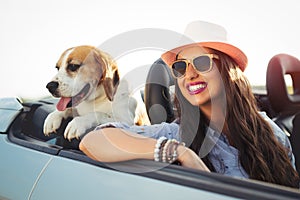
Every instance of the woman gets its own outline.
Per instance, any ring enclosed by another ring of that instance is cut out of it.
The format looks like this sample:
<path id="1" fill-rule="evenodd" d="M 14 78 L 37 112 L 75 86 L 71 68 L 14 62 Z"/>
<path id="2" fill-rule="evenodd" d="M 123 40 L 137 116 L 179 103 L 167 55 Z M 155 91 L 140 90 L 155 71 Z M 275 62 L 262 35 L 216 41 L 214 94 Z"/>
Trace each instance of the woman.
<path id="1" fill-rule="evenodd" d="M 227 175 L 254 179 L 292 187 L 299 188 L 299 178 L 294 166 L 294 160 L 288 139 L 284 133 L 263 113 L 259 112 L 249 84 L 243 72 L 247 64 L 247 58 L 241 50 L 229 43 L 217 42 L 201 42 L 184 45 L 166 52 L 161 56 L 164 62 L 171 68 L 175 81 L 176 94 L 179 102 L 181 111 L 180 122 L 180 129 L 177 121 L 169 124 L 165 123 L 146 127 L 129 127 L 121 123 L 113 123 L 102 125 L 97 129 L 87 134 L 80 143 L 80 149 L 91 158 L 105 162 L 111 162 L 135 159 L 153 159 L 151 160 L 173 163 L 176 159 L 183 166 L 206 171 L 211 171 Z"/>

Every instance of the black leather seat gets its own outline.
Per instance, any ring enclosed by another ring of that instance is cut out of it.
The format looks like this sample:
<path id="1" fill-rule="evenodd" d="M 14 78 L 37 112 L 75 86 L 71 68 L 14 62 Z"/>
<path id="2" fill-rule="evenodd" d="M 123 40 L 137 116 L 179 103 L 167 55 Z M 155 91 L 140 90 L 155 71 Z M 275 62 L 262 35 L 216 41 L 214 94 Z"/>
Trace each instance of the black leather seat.
<path id="1" fill-rule="evenodd" d="M 148 73 L 145 86 L 144 97 L 145 104 L 146 108 L 151 124 L 158 124 L 162 122 L 172 122 L 176 117 L 176 110 L 174 107 L 173 102 L 172 95 L 170 95 L 170 86 L 174 85 L 174 80 L 170 70 L 166 64 L 160 59 L 157 59 L 152 65 Z"/>
<path id="2" fill-rule="evenodd" d="M 268 64 L 266 80 L 266 85 L 268 97 L 273 110 L 276 112 L 274 120 L 286 133 L 289 137 L 293 150 L 296 160 L 296 164 L 299 174 L 300 170 L 300 156 L 299 145 L 300 147 L 299 129 L 300 123 L 299 125 L 292 122 L 299 111 L 300 113 L 300 61 L 296 57 L 286 54 L 279 54 L 272 57 Z M 290 76 L 292 80 L 293 93 L 288 92 L 287 85 L 285 79 L 286 74 Z"/>

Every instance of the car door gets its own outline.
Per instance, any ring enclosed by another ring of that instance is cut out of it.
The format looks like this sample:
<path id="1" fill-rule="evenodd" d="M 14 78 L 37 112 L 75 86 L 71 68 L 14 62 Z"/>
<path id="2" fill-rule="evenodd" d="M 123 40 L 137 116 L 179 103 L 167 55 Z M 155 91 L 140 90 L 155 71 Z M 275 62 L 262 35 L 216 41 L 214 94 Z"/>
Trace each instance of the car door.
<path id="1" fill-rule="evenodd" d="M 48 154 L 38 151 L 33 150 L 10 142 L 8 139 L 6 134 L 1 134 L 0 137 L 0 158 L 1 162 L 0 167 L 0 199 L 28 199 L 37 181 L 40 177 L 43 172 L 50 161 L 52 156 Z"/>
<path id="2" fill-rule="evenodd" d="M 76 160 L 73 160 L 65 157 L 55 156 L 51 160 L 38 180 L 34 189 L 30 197 L 31 200 L 40 199 L 46 200 L 61 199 L 145 199 L 181 199 L 184 197 L 188 199 L 197 199 L 200 197 L 206 199 L 237 199 L 226 195 L 198 189 L 151 178 L 146 177 L 133 173 L 129 173 L 118 170 L 122 168 L 123 163 L 119 166 L 113 165 L 107 166 L 103 165 L 99 167 L 94 165 Z"/>

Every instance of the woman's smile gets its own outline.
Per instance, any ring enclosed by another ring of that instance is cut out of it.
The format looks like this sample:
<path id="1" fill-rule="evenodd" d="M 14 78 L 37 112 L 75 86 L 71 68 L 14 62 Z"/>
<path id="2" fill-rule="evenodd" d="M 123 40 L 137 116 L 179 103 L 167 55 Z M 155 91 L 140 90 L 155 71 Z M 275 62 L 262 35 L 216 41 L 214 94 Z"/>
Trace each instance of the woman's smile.
<path id="1" fill-rule="evenodd" d="M 198 94 L 204 91 L 207 87 L 207 83 L 202 81 L 198 81 L 200 82 L 196 82 L 188 83 L 186 87 L 190 95 L 193 95 Z"/>

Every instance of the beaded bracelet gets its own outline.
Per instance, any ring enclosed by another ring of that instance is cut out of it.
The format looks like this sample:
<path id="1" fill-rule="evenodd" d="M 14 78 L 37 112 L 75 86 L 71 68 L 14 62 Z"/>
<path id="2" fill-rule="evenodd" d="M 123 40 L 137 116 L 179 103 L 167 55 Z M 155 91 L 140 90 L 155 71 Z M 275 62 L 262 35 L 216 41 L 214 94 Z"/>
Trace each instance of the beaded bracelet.
<path id="1" fill-rule="evenodd" d="M 177 160 L 178 155 L 177 153 L 177 149 L 179 145 L 181 145 L 185 146 L 185 143 L 180 142 L 174 139 L 167 139 L 165 136 L 161 137 L 157 140 L 154 151 L 154 161 L 161 162 L 165 162 L 172 163 Z"/>
<path id="2" fill-rule="evenodd" d="M 178 147 L 180 143 L 179 142 L 175 140 L 176 141 L 172 141 L 172 144 L 171 142 L 168 148 L 166 158 L 167 156 L 167 162 L 169 163 L 173 163 L 176 159 L 177 161 L 177 147 Z"/>
<path id="3" fill-rule="evenodd" d="M 170 139 L 169 139 L 164 146 L 162 150 L 162 157 L 161 161 L 164 162 L 166 162 L 167 158 L 167 150 L 169 146 L 169 144 L 174 140 Z"/>
<path id="4" fill-rule="evenodd" d="M 167 142 L 167 138 L 163 136 L 161 137 L 157 140 L 157 141 L 155 145 L 154 154 L 154 161 L 158 161 L 156 162 L 160 161 L 161 156 L 160 155 L 161 148 L 163 143 L 165 144 Z"/>
<path id="5" fill-rule="evenodd" d="M 168 141 L 164 147 L 163 151 L 162 162 L 165 162 L 172 163 L 177 160 L 178 155 L 177 153 L 177 149 L 179 145 L 185 146 L 185 143 L 180 142 L 174 139 L 170 139 L 172 140 L 168 140 Z"/>
<path id="6" fill-rule="evenodd" d="M 161 143 L 159 153 L 159 161 L 162 162 L 163 156 L 163 150 L 165 146 L 169 140 L 167 139 L 166 139 Z"/>

